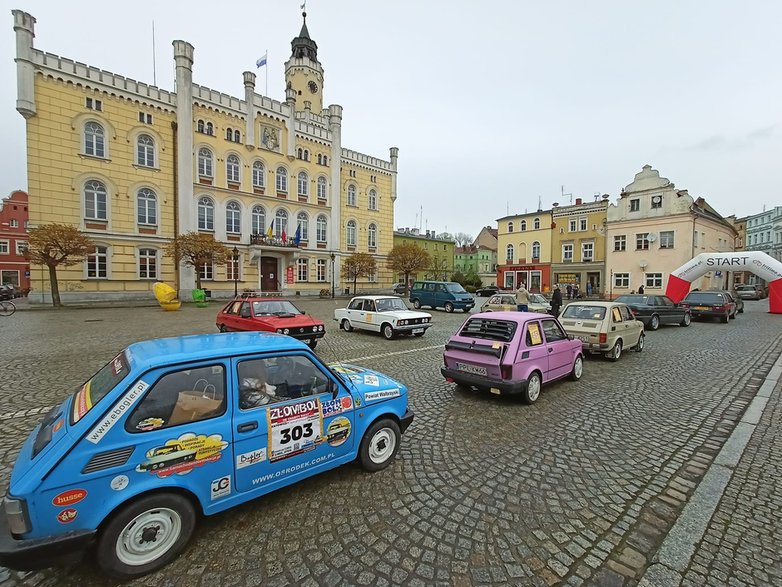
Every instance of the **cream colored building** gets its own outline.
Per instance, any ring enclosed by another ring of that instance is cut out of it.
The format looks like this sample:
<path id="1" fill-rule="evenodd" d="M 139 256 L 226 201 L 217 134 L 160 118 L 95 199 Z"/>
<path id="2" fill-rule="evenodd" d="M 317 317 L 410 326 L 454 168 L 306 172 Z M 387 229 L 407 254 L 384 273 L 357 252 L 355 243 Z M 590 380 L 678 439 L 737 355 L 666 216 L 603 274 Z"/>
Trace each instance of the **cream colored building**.
<path id="1" fill-rule="evenodd" d="M 501 288 L 514 289 L 523 282 L 531 292 L 548 292 L 551 288 L 551 252 L 553 219 L 551 210 L 539 210 L 535 212 L 507 216 L 497 220 L 498 231 L 497 254 L 498 263 L 497 283 Z"/>
<path id="2" fill-rule="evenodd" d="M 670 273 L 698 254 L 705 252 L 733 252 L 737 233 L 733 226 L 708 205 L 703 198 L 694 198 L 685 190 L 681 190 L 646 164 L 632 182 L 624 188 L 618 200 L 607 208 L 607 245 L 606 270 L 609 276 L 608 293 L 612 297 L 638 290 L 643 284 L 645 293 L 664 293 Z M 725 287 L 734 281 L 725 271 L 712 271 L 692 283 L 692 288 L 708 289 Z"/>
<path id="3" fill-rule="evenodd" d="M 151 285 L 158 280 L 174 283 L 187 300 L 196 280 L 193 271 L 162 255 L 163 246 L 178 234 L 190 231 L 206 232 L 238 252 L 238 262 L 204 268 L 201 278 L 214 297 L 233 295 L 234 286 L 290 295 L 316 294 L 333 283 L 346 286 L 339 273 L 342 260 L 354 251 L 375 255 L 379 272 L 358 286 L 365 290 L 389 288 L 393 278 L 384 261 L 393 244 L 393 222 L 398 150 L 391 147 L 388 160 L 346 149 L 341 141 L 343 108 L 335 103 L 324 108 L 324 72 L 305 21 L 285 65 L 286 95 L 282 102 L 255 92 L 256 73 L 243 72 L 244 96 L 232 96 L 194 83 L 195 47 L 182 40 L 173 41 L 176 92 L 171 92 L 41 50 L 33 45 L 35 18 L 17 9 L 13 14 L 17 53 L 17 109 L 27 121 L 27 150 L 31 227 L 58 221 L 77 226 L 98 244 L 97 249 L 83 264 L 58 270 L 62 300 L 151 298 Z M 33 288 L 49 299 L 49 284 L 40 267 L 33 266 Z"/>

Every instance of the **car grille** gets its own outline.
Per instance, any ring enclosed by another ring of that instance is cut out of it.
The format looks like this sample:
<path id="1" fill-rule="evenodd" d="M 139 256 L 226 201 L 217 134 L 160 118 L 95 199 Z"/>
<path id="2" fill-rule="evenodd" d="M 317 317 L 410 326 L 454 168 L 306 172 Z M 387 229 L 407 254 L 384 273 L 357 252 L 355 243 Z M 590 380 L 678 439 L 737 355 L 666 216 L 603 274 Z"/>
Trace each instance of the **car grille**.
<path id="1" fill-rule="evenodd" d="M 110 468 L 123 465 L 127 462 L 133 452 L 135 447 L 131 446 L 105 452 L 99 453 L 93 456 L 81 472 L 85 474 Z"/>

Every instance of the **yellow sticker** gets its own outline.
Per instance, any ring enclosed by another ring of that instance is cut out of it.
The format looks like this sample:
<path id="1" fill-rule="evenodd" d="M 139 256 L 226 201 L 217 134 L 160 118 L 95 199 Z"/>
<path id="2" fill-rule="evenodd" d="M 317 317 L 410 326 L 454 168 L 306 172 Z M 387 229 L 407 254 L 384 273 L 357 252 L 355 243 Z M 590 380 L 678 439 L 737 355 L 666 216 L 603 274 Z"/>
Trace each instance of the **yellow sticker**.
<path id="1" fill-rule="evenodd" d="M 531 344 L 536 345 L 542 344 L 542 339 L 538 323 L 529 323 L 528 326 L 528 331 L 530 336 Z"/>

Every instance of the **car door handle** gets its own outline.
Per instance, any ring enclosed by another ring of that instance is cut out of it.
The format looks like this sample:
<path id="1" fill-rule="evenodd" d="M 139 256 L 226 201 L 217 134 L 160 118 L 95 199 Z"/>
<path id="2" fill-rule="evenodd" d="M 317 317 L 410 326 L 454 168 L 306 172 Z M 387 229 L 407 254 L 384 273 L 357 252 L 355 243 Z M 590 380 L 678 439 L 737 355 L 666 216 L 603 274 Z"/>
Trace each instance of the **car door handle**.
<path id="1" fill-rule="evenodd" d="M 553 352 L 553 348 L 549 347 L 548 350 L 549 353 Z"/>
<path id="2" fill-rule="evenodd" d="M 257 429 L 258 425 L 257 421 L 253 421 L 244 423 L 237 426 L 237 432 L 241 433 L 244 432 L 248 432 Z"/>

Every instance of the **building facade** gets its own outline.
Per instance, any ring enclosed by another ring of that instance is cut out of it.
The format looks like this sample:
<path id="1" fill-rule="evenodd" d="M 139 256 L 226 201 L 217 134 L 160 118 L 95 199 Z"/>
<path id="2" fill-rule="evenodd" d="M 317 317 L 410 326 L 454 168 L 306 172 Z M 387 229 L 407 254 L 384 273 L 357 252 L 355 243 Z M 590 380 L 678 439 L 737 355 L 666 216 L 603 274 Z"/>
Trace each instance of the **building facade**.
<path id="1" fill-rule="evenodd" d="M 404 244 L 415 244 L 429 253 L 431 260 L 431 266 L 425 270 L 410 276 L 411 279 L 449 280 L 454 270 L 454 262 L 455 242 L 449 238 L 444 238 L 436 234 L 435 230 L 427 230 L 422 233 L 416 228 L 398 228 L 393 235 L 393 246 Z M 404 275 L 395 275 L 395 282 L 404 283 Z"/>
<path id="2" fill-rule="evenodd" d="M 332 281 L 346 286 L 339 268 L 344 257 L 358 251 L 375 256 L 379 271 L 362 289 L 389 287 L 392 277 L 384 262 L 392 244 L 398 149 L 391 147 L 388 161 L 346 149 L 341 140 L 343 108 L 336 103 L 324 108 L 324 73 L 305 21 L 292 46 L 291 58 L 285 63 L 286 95 L 282 102 L 255 92 L 256 74 L 243 72 L 244 96 L 235 97 L 193 83 L 194 47 L 181 39 L 173 42 L 177 93 L 173 93 L 34 48 L 34 17 L 19 10 L 13 12 L 17 44 L 17 109 L 26 119 L 31 226 L 63 221 L 78 227 L 98 244 L 96 250 L 82 265 L 60 270 L 62 299 L 149 298 L 155 280 L 172 282 L 184 297 L 195 286 L 195 271 L 163 256 L 163 246 L 181 233 L 196 231 L 208 234 L 237 252 L 238 261 L 202 269 L 201 282 L 217 296 L 232 296 L 236 280 L 240 287 L 287 294 L 315 294 Z M 33 276 L 40 276 L 41 268 L 33 267 Z"/>
<path id="3" fill-rule="evenodd" d="M 585 202 L 580 198 L 576 198 L 574 205 L 562 206 L 554 205 L 552 213 L 554 225 L 552 240 L 552 283 L 565 289 L 568 285 L 579 288 L 581 295 L 603 295 L 606 288 L 605 270 L 606 254 L 606 212 L 608 205 L 608 195 L 591 203 Z"/>
<path id="4" fill-rule="evenodd" d="M 606 268 L 609 278 L 607 294 L 612 297 L 635 291 L 643 284 L 645 293 L 665 293 L 670 273 L 698 254 L 705 252 L 729 252 L 734 250 L 737 233 L 733 226 L 708 205 L 703 198 L 694 198 L 685 190 L 678 190 L 672 182 L 662 176 L 648 164 L 636 175 L 633 182 L 625 187 L 616 203 L 607 207 L 607 241 Z M 694 281 L 691 287 L 700 289 L 723 288 L 733 283 L 733 277 L 722 271 L 713 271 Z"/>
<path id="5" fill-rule="evenodd" d="M 496 280 L 497 256 L 497 252 L 485 246 L 472 244 L 462 247 L 455 247 L 454 271 L 460 272 L 466 276 L 472 274 L 478 276 L 481 280 L 482 285 L 494 285 Z"/>
<path id="6" fill-rule="evenodd" d="M 11 284 L 17 289 L 23 291 L 29 291 L 31 287 L 30 276 L 30 263 L 23 257 L 27 244 L 28 220 L 28 193 L 18 190 L 13 192 L 7 197 L 0 201 L 0 285 Z"/>
<path id="7" fill-rule="evenodd" d="M 535 212 L 508 216 L 498 219 L 498 260 L 497 283 L 501 288 L 514 289 L 523 282 L 531 292 L 547 292 L 551 290 L 551 254 L 553 223 L 552 210 Z"/>
<path id="8" fill-rule="evenodd" d="M 764 252 L 777 260 L 782 260 L 782 206 L 776 206 L 773 208 L 760 213 L 748 216 L 744 219 L 746 223 L 746 249 Z"/>

